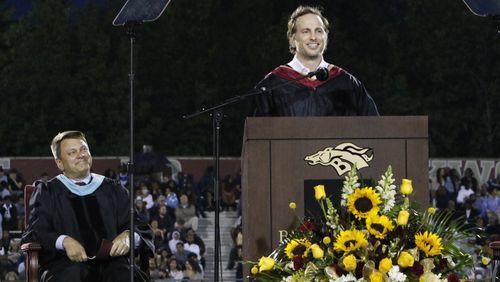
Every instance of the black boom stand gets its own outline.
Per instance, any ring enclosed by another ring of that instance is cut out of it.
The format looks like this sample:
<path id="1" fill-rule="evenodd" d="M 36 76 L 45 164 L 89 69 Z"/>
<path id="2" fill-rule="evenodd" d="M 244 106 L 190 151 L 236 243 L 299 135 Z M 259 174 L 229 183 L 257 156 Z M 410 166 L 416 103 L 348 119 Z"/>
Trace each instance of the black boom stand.
<path id="1" fill-rule="evenodd" d="M 130 71 L 129 75 L 130 97 L 130 158 L 127 168 L 128 168 L 130 188 L 130 235 L 129 239 L 130 247 L 130 282 L 134 281 L 135 258 L 134 249 L 135 249 L 134 242 L 134 220 L 135 210 L 133 186 L 134 188 L 134 173 L 133 169 L 134 165 L 134 111 L 134 66 L 133 62 L 134 56 L 134 50 L 135 34 L 134 27 L 146 22 L 152 22 L 159 18 L 171 0 L 128 0 L 117 15 L 112 24 L 115 26 L 126 26 L 126 33 L 129 38 L 130 44 Z"/>

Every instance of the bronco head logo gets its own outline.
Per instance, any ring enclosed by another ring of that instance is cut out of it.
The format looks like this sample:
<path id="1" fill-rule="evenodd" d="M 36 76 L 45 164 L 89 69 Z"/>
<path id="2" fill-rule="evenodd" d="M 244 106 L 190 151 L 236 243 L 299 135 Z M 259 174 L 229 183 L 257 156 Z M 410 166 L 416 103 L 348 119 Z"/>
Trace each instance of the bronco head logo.
<path id="1" fill-rule="evenodd" d="M 368 162 L 370 162 L 373 158 L 373 150 L 370 148 L 362 148 L 350 143 L 342 143 L 334 148 L 328 147 L 314 154 L 305 157 L 305 161 L 308 161 L 308 165 L 314 165 L 333 166 L 339 176 L 351 170 L 352 164 L 355 164 L 358 169 L 369 166 Z"/>

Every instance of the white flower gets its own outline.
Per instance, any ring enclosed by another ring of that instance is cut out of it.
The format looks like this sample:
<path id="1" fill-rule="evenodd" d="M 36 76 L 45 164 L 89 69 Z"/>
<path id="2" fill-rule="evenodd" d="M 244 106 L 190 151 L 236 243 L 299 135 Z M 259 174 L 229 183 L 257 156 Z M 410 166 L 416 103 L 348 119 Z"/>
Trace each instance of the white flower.
<path id="1" fill-rule="evenodd" d="M 398 265 L 394 265 L 390 270 L 388 273 L 388 281 L 391 282 L 403 282 L 405 281 L 407 277 L 404 273 L 400 272 L 399 266 Z"/>
<path id="2" fill-rule="evenodd" d="M 426 272 L 421 276 L 420 277 L 420 281 L 431 282 L 440 282 L 447 281 L 447 279 L 441 279 L 441 274 L 439 274 L 437 275 L 431 272 Z"/>
<path id="3" fill-rule="evenodd" d="M 336 279 L 330 279 L 330 282 L 356 282 L 357 280 L 355 276 L 350 273 L 345 275 L 344 275 Z"/>
<path id="4" fill-rule="evenodd" d="M 378 185 L 375 187 L 381 196 L 383 203 L 382 213 L 385 213 L 391 210 L 395 204 L 396 185 L 394 185 L 395 179 L 393 178 L 392 167 L 389 165 L 386 171 L 381 177 L 381 180 L 378 181 Z"/>
<path id="5" fill-rule="evenodd" d="M 360 183 L 358 183 L 358 179 L 357 170 L 355 165 L 353 165 L 351 170 L 348 173 L 343 183 L 342 194 L 341 202 L 341 206 L 347 206 L 347 200 L 349 195 L 353 193 L 355 189 L 360 187 Z"/>

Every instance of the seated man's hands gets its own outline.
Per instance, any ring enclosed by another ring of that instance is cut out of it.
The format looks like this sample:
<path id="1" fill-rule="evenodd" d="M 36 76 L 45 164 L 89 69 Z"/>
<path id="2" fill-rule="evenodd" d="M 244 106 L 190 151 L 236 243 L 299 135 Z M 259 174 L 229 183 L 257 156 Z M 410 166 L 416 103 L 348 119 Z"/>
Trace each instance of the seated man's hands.
<path id="1" fill-rule="evenodd" d="M 124 255 L 128 253 L 130 246 L 129 237 L 129 233 L 128 229 L 117 236 L 112 242 L 113 243 L 112 247 L 110 251 L 110 256 L 120 256 Z"/>
<path id="2" fill-rule="evenodd" d="M 63 246 L 66 252 L 67 257 L 72 261 L 77 262 L 83 262 L 87 261 L 88 258 L 84 248 L 83 247 L 79 242 L 71 237 L 67 236 L 66 236 L 63 241 Z"/>

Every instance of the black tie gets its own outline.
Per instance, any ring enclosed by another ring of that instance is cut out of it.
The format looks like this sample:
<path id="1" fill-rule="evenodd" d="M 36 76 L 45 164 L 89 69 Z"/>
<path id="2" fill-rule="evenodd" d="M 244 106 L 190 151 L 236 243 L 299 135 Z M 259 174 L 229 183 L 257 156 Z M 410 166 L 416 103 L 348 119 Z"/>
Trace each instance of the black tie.
<path id="1" fill-rule="evenodd" d="M 86 183 L 82 181 L 83 182 L 76 182 L 74 183 L 80 186 L 82 186 L 86 185 Z"/>

